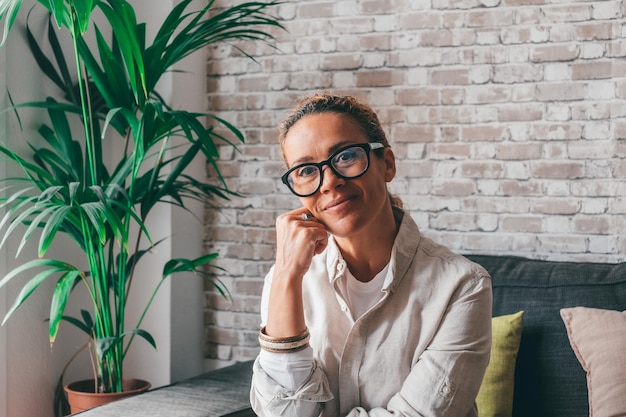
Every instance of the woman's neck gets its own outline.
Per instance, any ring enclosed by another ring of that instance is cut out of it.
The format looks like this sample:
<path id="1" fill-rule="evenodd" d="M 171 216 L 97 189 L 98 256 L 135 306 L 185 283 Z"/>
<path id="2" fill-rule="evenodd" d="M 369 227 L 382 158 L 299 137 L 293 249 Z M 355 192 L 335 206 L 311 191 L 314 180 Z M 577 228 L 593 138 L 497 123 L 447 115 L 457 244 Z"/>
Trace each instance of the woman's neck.
<path id="1" fill-rule="evenodd" d="M 376 224 L 377 228 L 366 228 L 361 232 L 348 237 L 340 238 L 335 238 L 338 247 L 351 272 L 358 281 L 367 282 L 372 279 L 389 263 L 395 238 L 399 229 L 399 222 L 396 222 L 391 206 L 388 211 Z"/>

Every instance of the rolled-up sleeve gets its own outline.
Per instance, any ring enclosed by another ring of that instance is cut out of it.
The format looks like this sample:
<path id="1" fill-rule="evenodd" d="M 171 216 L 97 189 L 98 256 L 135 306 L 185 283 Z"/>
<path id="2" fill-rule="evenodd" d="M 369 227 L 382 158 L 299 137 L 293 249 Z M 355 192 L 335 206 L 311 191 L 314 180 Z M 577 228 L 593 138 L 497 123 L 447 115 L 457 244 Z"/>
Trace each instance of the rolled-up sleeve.
<path id="1" fill-rule="evenodd" d="M 251 395 L 251 404 L 254 411 L 259 417 L 288 416 L 309 417 L 318 417 L 322 411 L 324 403 L 332 399 L 333 397 L 323 370 L 314 363 L 310 376 L 297 390 L 290 390 L 285 388 L 272 379 L 262 368 L 258 359 L 254 362 Z"/>

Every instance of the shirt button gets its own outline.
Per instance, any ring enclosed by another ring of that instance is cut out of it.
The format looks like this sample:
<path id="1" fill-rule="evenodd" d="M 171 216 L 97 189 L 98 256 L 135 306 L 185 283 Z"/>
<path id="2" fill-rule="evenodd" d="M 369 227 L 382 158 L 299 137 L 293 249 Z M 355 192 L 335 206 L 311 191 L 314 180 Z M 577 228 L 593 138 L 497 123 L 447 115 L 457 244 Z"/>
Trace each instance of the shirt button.
<path id="1" fill-rule="evenodd" d="M 450 381 L 444 381 L 440 388 L 439 392 L 441 396 L 448 398 L 449 397 L 453 394 L 454 388 L 451 384 Z"/>

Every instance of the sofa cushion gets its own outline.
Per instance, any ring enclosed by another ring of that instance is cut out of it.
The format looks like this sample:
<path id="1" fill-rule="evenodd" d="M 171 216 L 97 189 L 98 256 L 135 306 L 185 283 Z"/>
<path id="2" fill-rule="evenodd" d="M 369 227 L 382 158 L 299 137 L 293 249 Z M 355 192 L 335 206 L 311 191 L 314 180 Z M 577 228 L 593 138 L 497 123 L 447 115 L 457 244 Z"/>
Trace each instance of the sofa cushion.
<path id="1" fill-rule="evenodd" d="M 519 348 L 523 321 L 523 311 L 514 314 L 495 317 L 492 320 L 492 341 L 490 361 L 485 373 L 476 401 L 479 417 L 511 417 L 513 408 L 514 378 L 516 359 Z"/>
<path id="2" fill-rule="evenodd" d="M 622 416 L 626 415 L 626 311 L 622 312 L 610 310 L 577 307 L 561 309 L 561 315 L 566 327 L 571 345 L 587 376 L 590 416 L 599 417 Z"/>
<path id="3" fill-rule="evenodd" d="M 622 310 L 626 307 L 626 263 L 619 264 L 554 262 L 527 259 L 519 257 L 466 255 L 470 259 L 485 267 L 493 278 L 493 316 L 509 314 L 524 310 L 524 322 L 515 373 L 514 417 L 588 417 L 588 406 L 586 376 L 570 346 L 565 327 L 560 316 L 560 309 L 577 306 Z"/>

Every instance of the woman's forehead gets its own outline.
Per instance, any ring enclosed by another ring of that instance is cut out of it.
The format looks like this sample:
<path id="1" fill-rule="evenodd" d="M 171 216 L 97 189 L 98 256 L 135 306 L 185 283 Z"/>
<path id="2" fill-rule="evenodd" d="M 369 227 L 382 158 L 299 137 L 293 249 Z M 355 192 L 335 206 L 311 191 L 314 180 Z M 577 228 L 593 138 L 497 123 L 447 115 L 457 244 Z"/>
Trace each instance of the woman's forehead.
<path id="1" fill-rule="evenodd" d="M 283 156 L 288 166 L 306 162 L 314 162 L 324 159 L 337 149 L 348 144 L 366 142 L 367 138 L 356 121 L 347 115 L 335 113 L 321 113 L 323 114 L 307 115 L 294 124 L 288 132 L 282 145 Z"/>

